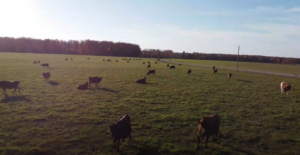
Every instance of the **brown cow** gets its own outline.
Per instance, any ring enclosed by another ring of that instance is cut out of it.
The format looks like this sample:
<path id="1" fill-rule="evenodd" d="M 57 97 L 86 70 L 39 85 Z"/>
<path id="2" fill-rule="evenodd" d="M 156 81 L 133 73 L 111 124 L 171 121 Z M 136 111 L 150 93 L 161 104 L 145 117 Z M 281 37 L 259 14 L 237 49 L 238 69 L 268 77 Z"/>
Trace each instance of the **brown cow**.
<path id="1" fill-rule="evenodd" d="M 287 93 L 287 96 L 288 94 L 291 89 L 291 85 L 287 83 L 283 82 L 282 81 L 280 85 L 281 91 L 282 94 Z"/>
<path id="2" fill-rule="evenodd" d="M 202 137 L 202 140 L 206 135 L 206 143 L 205 148 L 207 148 L 207 143 L 210 136 L 214 137 L 213 138 L 213 141 L 216 141 L 218 136 L 219 129 L 220 123 L 220 119 L 218 115 L 216 114 L 214 114 L 214 115 L 206 117 L 202 117 L 202 118 L 198 123 L 198 129 L 197 133 L 198 141 L 197 150 L 199 147 L 199 145 Z"/>
<path id="3" fill-rule="evenodd" d="M 191 74 L 191 69 L 189 69 L 187 73 L 188 74 L 186 75 Z"/>
<path id="4" fill-rule="evenodd" d="M 87 81 L 85 84 L 79 85 L 78 84 L 77 89 L 81 90 L 85 90 L 88 89 L 89 83 Z"/>
<path id="5" fill-rule="evenodd" d="M 37 61 L 34 61 L 33 64 L 37 64 Z"/>
<path id="6" fill-rule="evenodd" d="M 105 59 L 102 60 L 105 62 Z"/>
<path id="7" fill-rule="evenodd" d="M 69 60 L 67 59 L 66 59 L 64 60 Z"/>
<path id="8" fill-rule="evenodd" d="M 144 79 L 140 79 L 136 80 L 136 83 L 146 83 L 146 77 L 142 78 Z"/>
<path id="9" fill-rule="evenodd" d="M 214 74 L 216 74 L 218 70 L 216 69 L 214 69 Z"/>
<path id="10" fill-rule="evenodd" d="M 41 64 L 41 66 L 46 67 L 46 66 L 49 67 L 49 64 L 48 63 L 45 63 Z"/>
<path id="11" fill-rule="evenodd" d="M 157 62 L 154 63 L 157 64 Z"/>
<path id="12" fill-rule="evenodd" d="M 118 60 L 115 61 L 118 62 Z"/>
<path id="13" fill-rule="evenodd" d="M 214 67 L 213 65 L 212 70 L 215 70 L 215 66 Z"/>
<path id="14" fill-rule="evenodd" d="M 109 125 L 109 126 L 111 133 L 111 137 L 113 138 L 114 146 L 117 150 L 118 152 L 119 150 L 119 144 L 121 139 L 122 139 L 124 143 L 124 139 L 128 137 L 129 137 L 129 140 L 131 140 L 131 132 L 132 132 L 130 116 L 127 114 L 126 114 L 118 120 L 118 122 L 112 125 Z M 117 146 L 116 144 L 117 142 Z"/>
<path id="15" fill-rule="evenodd" d="M 69 59 L 74 60 L 72 58 Z"/>
<path id="16" fill-rule="evenodd" d="M 145 64 L 145 62 L 142 63 Z"/>
<path id="17" fill-rule="evenodd" d="M 42 72 L 44 79 L 45 80 L 47 81 L 49 78 L 50 76 L 51 78 L 50 72 L 44 72 L 43 74 Z"/>
<path id="18" fill-rule="evenodd" d="M 169 64 L 167 64 L 167 67 L 169 67 Z"/>
<path id="19" fill-rule="evenodd" d="M 126 62 L 129 63 L 129 61 Z"/>
<path id="20" fill-rule="evenodd" d="M 40 59 L 38 62 L 39 65 L 40 61 Z"/>
<path id="21" fill-rule="evenodd" d="M 181 66 L 181 64 L 178 65 Z"/>
<path id="22" fill-rule="evenodd" d="M 232 75 L 230 72 L 228 75 L 229 80 L 230 78 L 231 80 Z"/>
<path id="23" fill-rule="evenodd" d="M 86 58 L 89 60 L 91 58 Z"/>
<path id="24" fill-rule="evenodd" d="M 95 86 L 98 86 L 102 79 L 102 77 L 89 77 L 89 85 L 91 88 L 91 84 L 94 83 L 95 83 Z"/>
<path id="25" fill-rule="evenodd" d="M 150 68 L 151 66 L 152 65 L 148 64 L 147 68 Z"/>
<path id="26" fill-rule="evenodd" d="M 175 66 L 170 66 L 170 69 L 174 68 L 175 70 Z"/>
<path id="27" fill-rule="evenodd" d="M 4 89 L 3 90 L 3 94 L 7 94 L 6 89 L 14 89 L 14 95 L 15 93 L 17 88 L 19 91 L 19 95 L 20 93 L 20 82 L 18 81 L 0 81 L 0 88 Z"/>
<path id="28" fill-rule="evenodd" d="M 155 70 L 150 70 L 147 72 L 147 76 L 152 74 L 155 75 Z"/>

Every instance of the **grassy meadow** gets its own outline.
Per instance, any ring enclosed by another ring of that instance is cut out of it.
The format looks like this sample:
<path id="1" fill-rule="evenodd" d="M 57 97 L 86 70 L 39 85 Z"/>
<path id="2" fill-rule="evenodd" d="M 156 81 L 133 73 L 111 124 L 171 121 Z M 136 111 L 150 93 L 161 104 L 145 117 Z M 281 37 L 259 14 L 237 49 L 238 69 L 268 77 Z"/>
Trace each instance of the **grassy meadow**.
<path id="1" fill-rule="evenodd" d="M 35 54 L 0 53 L 0 80 L 20 81 L 22 95 L 12 93 L 12 89 L 7 90 L 8 96 L 0 95 L 0 154 L 52 155 L 57 154 L 107 154 L 145 155 L 174 154 L 211 154 L 215 155 L 244 154 L 273 154 L 300 154 L 300 80 L 289 77 L 230 71 L 234 75 L 230 81 L 227 77 L 229 70 L 219 70 L 215 76 L 211 69 L 191 66 L 176 66 L 176 70 L 167 68 L 165 63 L 154 64 L 155 60 L 149 59 L 135 60 L 128 63 L 116 57 L 66 55 Z M 204 139 L 200 144 L 200 149 L 196 152 L 197 138 L 197 123 L 201 117 L 217 113 L 221 120 L 219 137 L 216 143 L 209 139 L 208 148 L 204 148 Z M 117 121 L 119 117 L 127 113 L 131 116 L 132 130 L 132 141 L 120 142 L 120 153 L 115 151 L 108 126 Z M 85 91 L 76 90 L 76 86 L 87 82 L 89 76 L 99 76 L 104 77 L 98 88 L 92 87 Z M 156 75 L 147 76 L 147 84 L 135 84 L 135 80 L 145 77 L 147 70 L 145 62 L 151 61 L 152 69 L 156 69 Z M 280 95 L 280 85 L 282 81 L 292 84 L 292 89 L 289 95 Z M 52 76 L 48 82 L 44 81 L 42 72 L 50 71 Z M 32 63 L 36 60 L 50 64 L 49 68 Z M 261 68 L 268 68 L 270 64 L 261 64 Z M 112 62 L 103 62 L 102 59 L 112 59 Z M 192 75 L 186 75 L 188 69 L 192 70 Z M 291 70 L 295 70 L 294 66 L 286 65 Z M 73 57 L 73 61 L 64 59 Z"/>
<path id="2" fill-rule="evenodd" d="M 244 62 L 239 62 L 239 69 L 255 70 L 260 71 L 270 72 L 281 73 L 293 74 L 300 75 L 300 65 L 294 65 L 280 64 L 264 63 Z M 170 61 L 179 62 L 191 64 L 203 65 L 221 67 L 232 68 L 236 69 L 237 63 L 236 61 L 220 61 L 206 60 L 202 60 L 180 59 L 172 59 Z M 164 59 L 169 61 L 170 59 Z"/>

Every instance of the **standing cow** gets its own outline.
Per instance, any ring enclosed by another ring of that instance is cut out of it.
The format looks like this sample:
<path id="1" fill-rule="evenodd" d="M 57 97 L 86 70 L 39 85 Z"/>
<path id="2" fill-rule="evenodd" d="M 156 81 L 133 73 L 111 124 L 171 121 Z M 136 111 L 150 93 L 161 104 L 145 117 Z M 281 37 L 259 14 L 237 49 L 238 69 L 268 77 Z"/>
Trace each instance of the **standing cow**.
<path id="1" fill-rule="evenodd" d="M 19 90 L 19 95 L 20 93 L 20 82 L 18 81 L 0 81 L 0 88 L 4 89 L 3 90 L 3 94 L 7 94 L 6 89 L 14 89 L 14 95 L 17 89 Z"/>
<path id="2" fill-rule="evenodd" d="M 207 143 L 210 136 L 212 136 L 214 142 L 215 141 L 216 141 L 218 136 L 220 123 L 220 119 L 218 115 L 216 114 L 206 117 L 202 117 L 202 118 L 198 123 L 198 128 L 197 133 L 198 141 L 197 150 L 199 147 L 199 145 L 202 137 L 202 140 L 206 135 L 206 143 L 205 148 L 207 148 Z"/>

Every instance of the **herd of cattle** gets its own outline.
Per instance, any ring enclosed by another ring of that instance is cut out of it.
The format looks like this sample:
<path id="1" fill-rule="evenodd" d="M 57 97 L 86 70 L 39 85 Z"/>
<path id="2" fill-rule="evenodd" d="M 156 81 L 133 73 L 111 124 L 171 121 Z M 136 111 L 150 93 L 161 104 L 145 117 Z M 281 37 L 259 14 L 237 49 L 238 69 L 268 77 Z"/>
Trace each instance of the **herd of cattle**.
<path id="1" fill-rule="evenodd" d="M 200 140 L 206 137 L 206 141 L 205 148 L 207 148 L 207 143 L 210 136 L 212 136 L 214 142 L 216 141 L 219 133 L 220 117 L 216 114 L 206 117 L 202 117 L 198 124 L 198 128 L 197 132 L 198 142 L 197 149 L 199 146 Z M 114 146 L 119 152 L 119 147 L 120 139 L 124 139 L 128 137 L 131 139 L 131 134 L 132 130 L 130 122 L 130 116 L 127 114 L 119 118 L 117 122 L 109 126 L 111 133 L 111 137 L 113 138 Z M 20 94 L 20 81 L 0 81 L 0 86 L 3 90 L 3 94 L 7 94 L 5 89 L 14 89 L 14 94 L 18 90 Z M 97 87 L 103 78 L 95 76 L 96 77 L 89 77 L 89 81 L 84 84 L 78 85 L 77 89 L 81 90 L 85 90 L 92 86 L 90 85 L 94 83 Z M 286 93 L 288 94 L 291 89 L 291 85 L 282 81 L 280 84 L 281 93 Z M 41 74 L 43 75 L 45 81 L 47 81 L 51 77 L 50 72 L 45 72 Z M 146 76 L 145 78 L 136 80 L 136 83 L 146 83 Z M 156 71 L 154 70 L 148 70 L 147 75 L 155 75 Z M 40 65 L 44 67 L 49 67 L 49 63 L 44 63 Z M 215 74 L 217 73 L 217 69 L 213 65 L 213 73 Z M 171 69 L 175 69 L 175 66 L 166 65 Z M 229 72 L 228 76 L 229 80 L 233 75 Z M 34 61 L 33 64 L 39 64 L 41 61 Z M 149 60 L 147 68 L 152 67 Z M 191 73 L 191 69 L 188 69 L 187 75 Z M 128 62 L 132 59 L 129 59 L 121 59 Z M 106 61 L 111 62 L 108 58 Z M 133 59 L 134 60 L 142 60 L 140 59 Z M 73 60 L 72 58 L 69 60 Z M 102 60 L 105 61 L 105 59 Z M 118 62 L 118 60 L 115 61 Z M 145 62 L 142 63 L 145 64 Z M 154 63 L 157 64 L 157 62 Z M 69 59 L 64 59 L 67 60 Z"/>

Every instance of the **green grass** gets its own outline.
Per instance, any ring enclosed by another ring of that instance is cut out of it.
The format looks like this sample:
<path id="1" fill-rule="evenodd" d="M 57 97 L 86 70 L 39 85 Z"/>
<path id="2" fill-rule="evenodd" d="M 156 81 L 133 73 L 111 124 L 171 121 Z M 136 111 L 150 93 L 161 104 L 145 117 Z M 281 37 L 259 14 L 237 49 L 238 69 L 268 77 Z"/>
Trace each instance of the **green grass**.
<path id="1" fill-rule="evenodd" d="M 300 150 L 300 116 L 299 79 L 281 76 L 275 76 L 232 71 L 233 77 L 230 81 L 226 76 L 228 71 L 220 69 L 217 75 L 212 75 L 212 70 L 207 68 L 177 65 L 175 70 L 168 69 L 165 63 L 154 64 L 153 60 L 145 59 L 128 63 L 116 57 L 112 57 L 35 54 L 0 53 L 0 80 L 21 80 L 21 93 L 25 96 L 13 95 L 11 90 L 7 90 L 9 97 L 0 94 L 0 154 L 113 154 L 118 154 L 114 148 L 108 125 L 116 122 L 119 117 L 127 113 L 131 116 L 133 132 L 131 141 L 125 140 L 120 146 L 120 154 L 241 154 L 298 154 Z M 197 123 L 202 116 L 218 113 L 221 119 L 220 134 L 217 142 L 213 143 L 209 139 L 208 148 L 204 150 L 204 140 L 200 145 L 200 150 L 196 152 L 197 136 L 196 138 Z M 103 79 L 98 88 L 93 87 L 85 91 L 78 91 L 75 86 L 85 83 L 89 76 L 102 76 Z M 157 75 L 147 77 L 148 84 L 137 84 L 133 82 L 137 79 L 144 77 L 147 71 L 146 66 L 141 62 L 151 60 L 152 68 L 157 70 Z M 281 95 L 279 85 L 282 80 L 292 85 L 292 89 L 289 95 Z M 50 63 L 50 68 L 32 64 L 35 59 Z M 51 72 L 50 82 L 44 81 L 42 75 L 46 70 Z M 110 58 L 113 62 L 102 62 L 103 58 Z M 187 76 L 186 73 L 188 69 L 192 69 L 192 74 Z M 64 61 L 71 56 L 74 60 Z M 116 58 L 120 62 L 115 62 Z"/>
<path id="2" fill-rule="evenodd" d="M 255 70 L 260 71 L 273 72 L 278 73 L 282 73 L 295 74 L 300 75 L 300 65 L 291 65 L 281 64 L 263 63 L 243 62 L 239 62 L 239 69 Z M 206 60 L 202 60 L 182 59 L 171 59 L 171 62 L 172 61 L 186 63 L 190 64 L 205 65 L 210 66 L 223 67 L 232 68 L 236 69 L 237 63 L 236 61 L 222 61 Z M 170 59 L 163 59 L 169 61 Z"/>

